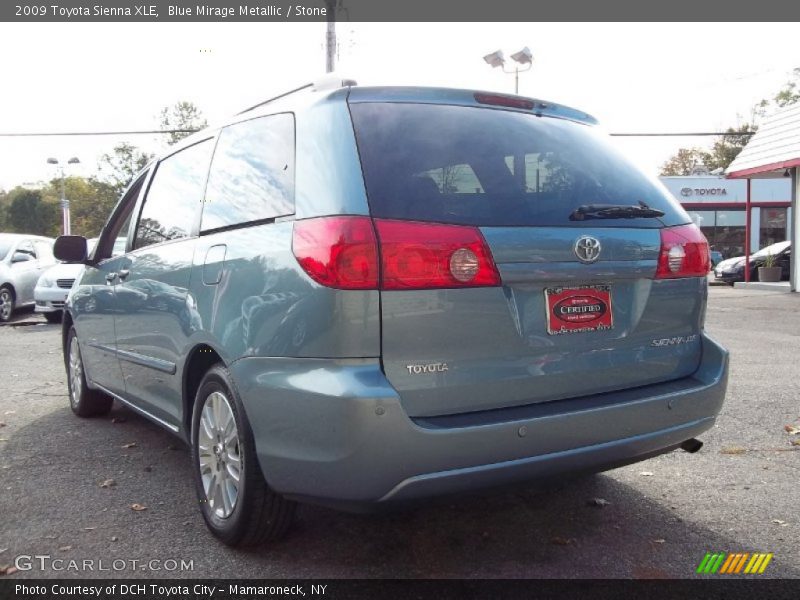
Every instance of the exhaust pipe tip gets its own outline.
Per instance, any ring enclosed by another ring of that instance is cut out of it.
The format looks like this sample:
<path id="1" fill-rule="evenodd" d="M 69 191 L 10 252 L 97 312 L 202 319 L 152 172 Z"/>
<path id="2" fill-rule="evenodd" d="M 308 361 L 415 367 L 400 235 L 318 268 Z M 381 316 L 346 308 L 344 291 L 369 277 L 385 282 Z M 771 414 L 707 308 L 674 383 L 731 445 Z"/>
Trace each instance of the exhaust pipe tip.
<path id="1" fill-rule="evenodd" d="M 704 444 L 699 440 L 695 438 L 691 438 L 691 439 L 684 441 L 680 446 L 681 449 L 687 452 L 692 454 L 698 452 L 702 448 Z"/>

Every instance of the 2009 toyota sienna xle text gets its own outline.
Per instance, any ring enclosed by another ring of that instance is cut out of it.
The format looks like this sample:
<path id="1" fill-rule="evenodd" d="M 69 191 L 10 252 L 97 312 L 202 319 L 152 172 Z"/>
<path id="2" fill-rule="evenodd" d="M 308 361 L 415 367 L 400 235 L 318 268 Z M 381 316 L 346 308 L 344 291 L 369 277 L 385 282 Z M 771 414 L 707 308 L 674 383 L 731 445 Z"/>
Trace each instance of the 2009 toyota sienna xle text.
<path id="1" fill-rule="evenodd" d="M 63 344 L 72 410 L 80 416 L 104 414 L 115 398 L 188 441 L 201 510 L 210 530 L 229 545 L 256 544 L 282 535 L 290 524 L 296 500 L 354 509 L 496 485 L 608 469 L 679 448 L 694 450 L 722 407 L 727 379 L 727 352 L 704 334 L 709 252 L 705 238 L 668 193 L 625 161 L 596 129 L 594 118 L 568 107 L 532 99 L 462 90 L 345 85 L 309 86 L 243 112 L 223 126 L 196 133 L 144 170 L 121 198 L 90 257 L 82 237 L 61 237 L 55 245 L 58 257 L 87 265 L 68 298 L 63 323 Z M 125 254 L 111 255 L 118 238 L 127 238 Z"/>

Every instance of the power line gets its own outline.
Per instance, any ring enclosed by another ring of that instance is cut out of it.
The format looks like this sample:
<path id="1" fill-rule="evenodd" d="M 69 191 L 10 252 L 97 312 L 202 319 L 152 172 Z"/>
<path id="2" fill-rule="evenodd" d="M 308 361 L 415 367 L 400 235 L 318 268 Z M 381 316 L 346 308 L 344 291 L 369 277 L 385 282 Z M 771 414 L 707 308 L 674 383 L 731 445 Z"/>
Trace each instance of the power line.
<path id="1" fill-rule="evenodd" d="M 177 133 L 196 133 L 198 129 L 172 129 L 170 130 L 151 130 L 117 131 L 71 132 L 22 132 L 16 133 L 0 132 L 0 137 L 36 137 L 59 136 L 92 136 L 168 134 Z M 632 132 L 610 133 L 611 136 L 620 137 L 703 137 L 710 136 L 727 137 L 750 136 L 755 134 L 752 130 L 743 132 Z"/>
<path id="2" fill-rule="evenodd" d="M 684 132 L 656 133 L 610 133 L 609 135 L 617 137 L 689 137 L 712 136 L 733 137 L 754 135 L 755 131 L 747 131 L 745 132 Z"/>
<path id="3" fill-rule="evenodd" d="M 180 133 L 194 133 L 200 130 L 196 129 L 173 129 L 169 130 L 147 130 L 125 131 L 106 131 L 84 132 L 31 132 L 9 133 L 0 133 L 0 137 L 34 137 L 57 136 L 98 136 L 121 135 L 165 134 Z"/>

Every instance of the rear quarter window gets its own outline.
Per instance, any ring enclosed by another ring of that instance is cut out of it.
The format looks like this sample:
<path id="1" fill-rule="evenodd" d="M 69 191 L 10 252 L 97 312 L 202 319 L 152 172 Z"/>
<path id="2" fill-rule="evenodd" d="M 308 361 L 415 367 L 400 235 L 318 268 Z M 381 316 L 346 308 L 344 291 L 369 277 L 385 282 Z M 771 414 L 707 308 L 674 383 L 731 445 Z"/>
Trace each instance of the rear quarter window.
<path id="1" fill-rule="evenodd" d="M 662 186 L 633 167 L 594 127 L 566 120 L 492 108 L 400 103 L 352 103 L 351 110 L 371 212 L 374 217 L 484 226 L 657 227 L 691 222 L 687 214 Z M 639 205 L 643 203 L 666 214 L 659 218 L 569 220 L 570 214 L 581 205 L 594 204 Z"/>
<path id="2" fill-rule="evenodd" d="M 262 117 L 230 125 L 221 131 L 210 169 L 203 210 L 201 230 L 206 231 L 294 214 L 295 127 L 293 114 L 286 113 Z"/>

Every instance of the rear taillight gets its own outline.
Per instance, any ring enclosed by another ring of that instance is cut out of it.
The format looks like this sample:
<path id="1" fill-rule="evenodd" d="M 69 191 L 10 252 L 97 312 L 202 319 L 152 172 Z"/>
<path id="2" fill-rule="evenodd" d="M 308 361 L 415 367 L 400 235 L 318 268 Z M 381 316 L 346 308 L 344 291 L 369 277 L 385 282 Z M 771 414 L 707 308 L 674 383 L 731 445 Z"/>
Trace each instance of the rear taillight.
<path id="1" fill-rule="evenodd" d="M 661 229 L 661 247 L 656 274 L 657 279 L 690 277 L 707 275 L 709 270 L 709 247 L 706 239 L 697 226 L 693 224 Z"/>
<path id="2" fill-rule="evenodd" d="M 480 231 L 476 227 L 387 220 L 375 220 L 381 252 L 382 289 L 393 290 L 431 288 L 445 288 L 495 286 L 500 285 L 500 279 L 490 251 Z"/>
<path id="3" fill-rule="evenodd" d="M 324 286 L 342 289 L 376 289 L 378 284 L 378 255 L 375 234 L 370 217 L 341 216 L 339 217 L 326 217 L 295 221 L 294 225 L 292 250 L 299 263 L 310 277 Z"/>
<path id="4" fill-rule="evenodd" d="M 309 276 L 322 285 L 342 289 L 379 289 L 394 290 L 494 286 L 500 285 L 500 278 L 487 244 L 477 227 L 387 220 L 373 220 L 367 217 L 351 216 L 339 216 L 295 221 L 293 237 L 293 251 L 299 263 Z"/>

